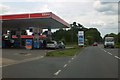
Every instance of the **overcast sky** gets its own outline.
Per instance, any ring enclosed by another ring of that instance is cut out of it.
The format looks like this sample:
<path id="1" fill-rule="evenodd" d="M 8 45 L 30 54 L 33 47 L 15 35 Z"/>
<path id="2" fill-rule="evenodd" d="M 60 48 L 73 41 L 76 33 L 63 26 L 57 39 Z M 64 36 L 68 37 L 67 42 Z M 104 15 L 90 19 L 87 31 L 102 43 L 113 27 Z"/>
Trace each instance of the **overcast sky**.
<path id="1" fill-rule="evenodd" d="M 48 12 L 52 12 L 59 16 L 60 17 L 70 24 L 74 22 L 74 21 L 83 25 L 88 28 L 96 27 L 94 28 L 96 28 L 100 31 L 102 36 L 109 33 L 118 33 L 118 1 L 120 0 L 45 0 L 11 0 L 1 0 L 0 2 L 3 2 L 0 5 L 0 15 L 11 14 L 27 13 L 31 13 Z"/>

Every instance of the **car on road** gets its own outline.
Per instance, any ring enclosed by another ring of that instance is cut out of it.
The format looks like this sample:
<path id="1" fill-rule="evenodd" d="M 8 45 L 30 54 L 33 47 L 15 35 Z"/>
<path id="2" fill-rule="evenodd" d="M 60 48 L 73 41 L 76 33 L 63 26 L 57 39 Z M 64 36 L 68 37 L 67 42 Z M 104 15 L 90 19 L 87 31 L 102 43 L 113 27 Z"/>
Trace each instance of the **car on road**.
<path id="1" fill-rule="evenodd" d="M 93 46 L 98 46 L 98 44 L 99 43 L 95 42 L 94 41 Z"/>
<path id="2" fill-rule="evenodd" d="M 65 44 L 61 41 L 58 42 L 58 46 L 60 49 L 64 49 L 65 48 Z"/>
<path id="3" fill-rule="evenodd" d="M 58 48 L 58 43 L 55 41 L 48 41 L 46 47 L 49 48 L 54 49 L 58 49 L 59 47 Z"/>

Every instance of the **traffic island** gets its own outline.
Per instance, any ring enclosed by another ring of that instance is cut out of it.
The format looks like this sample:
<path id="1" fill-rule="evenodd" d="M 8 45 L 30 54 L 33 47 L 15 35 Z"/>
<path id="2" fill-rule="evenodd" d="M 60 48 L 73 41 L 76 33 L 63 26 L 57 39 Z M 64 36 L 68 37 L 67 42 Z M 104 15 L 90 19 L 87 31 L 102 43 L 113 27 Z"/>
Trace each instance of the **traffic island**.
<path id="1" fill-rule="evenodd" d="M 47 52 L 46 56 L 49 57 L 60 57 L 73 56 L 76 54 L 77 54 L 84 48 L 77 47 L 73 47 L 75 48 L 63 49 L 59 49 L 54 51 L 48 52 Z"/>

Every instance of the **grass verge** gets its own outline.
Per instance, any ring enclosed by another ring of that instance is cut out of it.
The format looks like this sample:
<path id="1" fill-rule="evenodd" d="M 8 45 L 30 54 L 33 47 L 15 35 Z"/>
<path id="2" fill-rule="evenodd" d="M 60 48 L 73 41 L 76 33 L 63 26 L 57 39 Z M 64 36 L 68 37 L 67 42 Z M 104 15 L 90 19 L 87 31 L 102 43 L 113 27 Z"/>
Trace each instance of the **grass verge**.
<path id="1" fill-rule="evenodd" d="M 68 49 L 62 49 L 61 51 L 61 49 L 50 52 L 48 52 L 46 56 L 55 57 L 61 57 L 65 56 L 63 57 L 68 56 L 73 56 L 82 50 L 82 48 L 76 47 Z"/>
<path id="2" fill-rule="evenodd" d="M 120 48 L 120 45 L 115 45 L 115 48 Z"/>

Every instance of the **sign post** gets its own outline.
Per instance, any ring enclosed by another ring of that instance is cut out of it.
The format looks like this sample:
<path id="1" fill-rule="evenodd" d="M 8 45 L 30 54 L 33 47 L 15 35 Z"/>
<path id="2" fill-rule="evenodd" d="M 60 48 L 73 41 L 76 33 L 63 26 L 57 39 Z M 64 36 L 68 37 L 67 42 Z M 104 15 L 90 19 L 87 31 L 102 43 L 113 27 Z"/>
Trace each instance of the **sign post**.
<path id="1" fill-rule="evenodd" d="M 84 46 L 84 31 L 78 31 L 78 46 Z"/>

